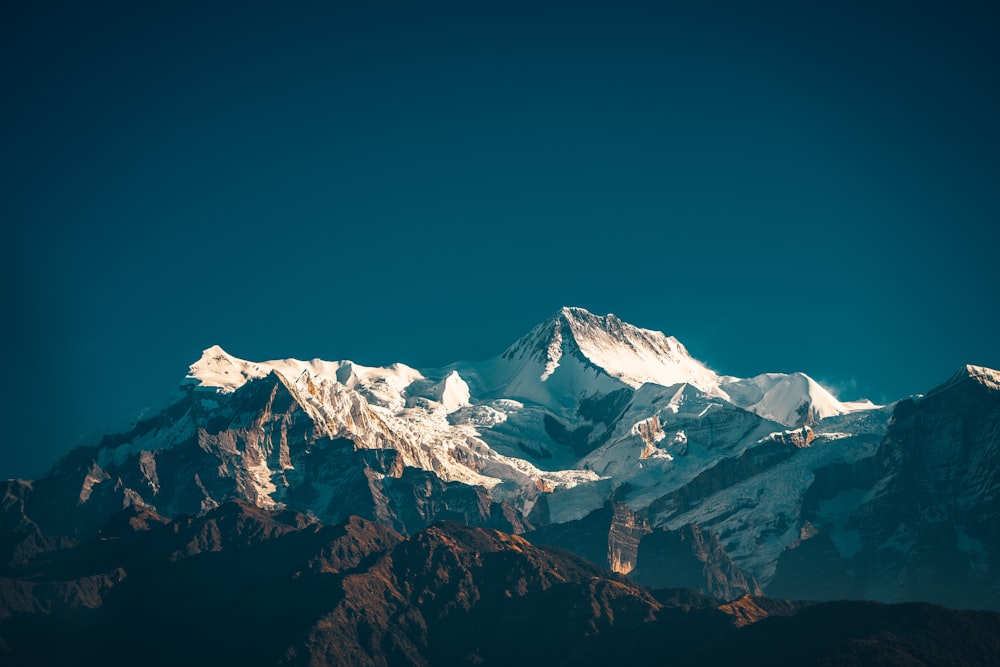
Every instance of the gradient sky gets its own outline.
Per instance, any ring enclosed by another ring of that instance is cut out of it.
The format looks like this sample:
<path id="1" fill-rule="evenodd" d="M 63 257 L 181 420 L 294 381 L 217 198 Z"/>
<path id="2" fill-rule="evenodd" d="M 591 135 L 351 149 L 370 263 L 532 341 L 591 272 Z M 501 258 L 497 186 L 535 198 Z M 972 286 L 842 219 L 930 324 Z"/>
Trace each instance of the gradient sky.
<path id="1" fill-rule="evenodd" d="M 84 433 L 104 429 L 169 396 L 202 349 L 216 343 L 242 358 L 312 357 L 425 367 L 492 356 L 563 305 L 577 305 L 676 336 L 713 369 L 733 375 L 802 370 L 851 399 L 865 394 L 881 402 L 928 390 L 967 362 L 1000 368 L 997 249 L 1000 239 L 999 4 L 971 3 L 568 2 L 380 3 L 179 3 L 4 3 L 0 9 L 3 353 L 4 361 L 0 477 L 40 475 Z"/>

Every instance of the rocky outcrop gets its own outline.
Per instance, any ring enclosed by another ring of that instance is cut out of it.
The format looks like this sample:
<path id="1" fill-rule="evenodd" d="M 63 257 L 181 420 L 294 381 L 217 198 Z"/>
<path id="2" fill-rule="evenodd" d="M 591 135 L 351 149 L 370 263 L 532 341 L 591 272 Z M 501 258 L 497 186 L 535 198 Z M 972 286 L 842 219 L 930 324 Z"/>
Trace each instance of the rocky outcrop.
<path id="1" fill-rule="evenodd" d="M 604 507 L 589 514 L 582 519 L 558 524 L 551 524 L 526 533 L 525 537 L 535 544 L 556 546 L 567 550 L 597 565 L 625 575 L 635 567 L 638 546 L 642 536 L 651 531 L 648 523 L 629 508 L 627 504 L 617 501 L 609 501 Z"/>
<path id="2" fill-rule="evenodd" d="M 613 513 L 608 535 L 608 566 L 612 571 L 624 574 L 631 572 L 636 565 L 640 541 L 650 530 L 648 523 L 634 512 L 624 502 L 612 502 Z"/>
<path id="3" fill-rule="evenodd" d="M 540 546 L 552 546 L 567 550 L 599 566 L 609 568 L 610 543 L 609 539 L 614 518 L 614 507 L 610 501 L 601 508 L 578 520 L 559 523 L 546 523 L 522 535 L 533 544 Z"/>
<path id="4" fill-rule="evenodd" d="M 404 438 L 388 439 L 390 434 L 380 417 L 348 388 L 317 387 L 304 380 L 305 394 L 276 372 L 246 382 L 230 394 L 209 395 L 188 385 L 165 412 L 136 424 L 128 433 L 107 436 L 97 446 L 74 449 L 42 480 L 7 482 L 0 524 L 0 556 L 10 563 L 24 562 L 32 553 L 57 547 L 67 539 L 79 540 L 94 535 L 111 514 L 131 505 L 169 517 L 202 514 L 230 500 L 242 500 L 264 509 L 286 508 L 307 513 L 332 524 L 357 514 L 410 534 L 441 518 L 521 532 L 528 527 L 515 507 L 493 498 L 485 487 L 445 481 L 437 473 L 405 465 L 414 458 L 413 445 Z M 324 407 L 320 410 L 308 402 L 312 399 Z M 340 413 L 330 407 L 344 402 Z"/>
<path id="5" fill-rule="evenodd" d="M 723 600 L 733 600 L 744 595 L 762 595 L 762 591 L 755 580 L 740 570 L 730 559 L 714 534 L 695 525 L 688 525 L 675 530 L 657 529 L 644 536 L 638 544 L 636 566 L 630 575 L 637 582 L 651 588 L 690 588 Z"/>
<path id="6" fill-rule="evenodd" d="M 558 546 L 611 570 L 629 575 L 634 581 L 651 588 L 688 588 L 724 600 L 731 600 L 745 594 L 760 595 L 761 591 L 756 581 L 733 563 L 713 533 L 692 525 L 673 531 L 662 528 L 652 529 L 642 514 L 634 512 L 624 503 L 615 501 L 579 520 L 546 526 L 526 533 L 525 537 L 535 544 Z"/>
<path id="7" fill-rule="evenodd" d="M 412 534 L 435 521 L 450 520 L 468 525 L 490 527 L 513 533 L 522 533 L 529 529 L 531 524 L 509 503 L 494 500 L 486 489 L 457 482 L 445 482 L 431 472 L 406 467 L 398 478 L 386 477 L 381 480 L 384 496 L 387 502 L 386 512 L 393 517 L 393 523 L 403 534 Z"/>

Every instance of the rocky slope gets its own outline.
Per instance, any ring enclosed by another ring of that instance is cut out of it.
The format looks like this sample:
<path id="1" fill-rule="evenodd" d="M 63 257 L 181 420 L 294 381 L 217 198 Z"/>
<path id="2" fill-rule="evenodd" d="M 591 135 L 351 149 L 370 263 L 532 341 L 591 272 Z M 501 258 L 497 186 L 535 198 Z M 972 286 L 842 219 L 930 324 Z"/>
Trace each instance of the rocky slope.
<path id="1" fill-rule="evenodd" d="M 555 546 L 572 552 L 613 571 L 628 575 L 639 584 L 652 588 L 683 588 L 697 590 L 723 600 L 734 600 L 744 595 L 762 595 L 757 582 L 740 570 L 730 559 L 714 534 L 691 524 L 674 531 L 664 528 L 652 529 L 646 521 L 621 502 L 611 502 L 582 519 L 560 524 L 551 524 L 524 534 L 534 544 Z"/>
<path id="2" fill-rule="evenodd" d="M 660 662 L 667 653 L 671 664 L 868 664 L 996 664 L 1000 653 L 1000 614 L 959 612 L 929 605 L 886 606 L 869 603 L 798 604 L 747 595 L 729 603 L 680 589 L 651 592 L 564 551 L 535 547 L 518 536 L 452 522 L 438 522 L 405 539 L 387 526 L 353 517 L 338 525 L 324 526 L 304 514 L 257 507 L 233 500 L 198 516 L 169 520 L 133 506 L 114 515 L 96 536 L 70 549 L 52 551 L 0 577 L 0 660 L 9 665 L 253 664 L 258 665 L 457 665 L 466 664 L 597 665 Z"/>
<path id="3" fill-rule="evenodd" d="M 811 527 L 781 555 L 771 589 L 778 595 L 808 587 L 812 597 L 852 596 L 894 601 L 932 600 L 960 608 L 996 608 L 1000 599 L 1000 572 L 994 564 L 1000 562 L 1000 400 L 1000 373 L 971 365 L 923 397 L 903 401 L 896 407 L 887 434 L 870 463 L 830 470 L 819 476 L 806 497 L 806 515 Z"/>
<path id="4" fill-rule="evenodd" d="M 71 549 L 56 551 L 0 576 L 0 654 L 6 654 L 5 664 L 132 664 L 140 653 L 144 663 L 163 664 L 224 662 L 228 664 L 455 664 L 483 659 L 500 664 L 512 656 L 556 659 L 570 641 L 591 637 L 618 624 L 651 621 L 661 604 L 627 580 L 570 555 L 535 548 L 518 536 L 452 522 L 436 523 L 406 540 L 388 527 L 354 517 L 328 528 L 301 513 L 262 510 L 243 501 L 225 503 L 200 516 L 169 520 L 133 507 L 116 514 L 96 536 Z M 546 633 L 526 633 L 544 625 Z"/>

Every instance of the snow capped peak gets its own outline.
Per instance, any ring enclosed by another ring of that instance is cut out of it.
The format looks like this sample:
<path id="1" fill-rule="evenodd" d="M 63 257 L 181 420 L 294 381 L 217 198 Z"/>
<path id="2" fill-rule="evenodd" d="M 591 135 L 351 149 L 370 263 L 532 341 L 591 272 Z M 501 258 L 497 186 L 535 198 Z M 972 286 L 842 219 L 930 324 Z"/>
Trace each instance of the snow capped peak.
<path id="1" fill-rule="evenodd" d="M 470 405 L 470 390 L 468 385 L 454 369 L 439 382 L 431 387 L 430 392 L 433 399 L 441 403 L 449 414 L 459 409 Z"/>
<path id="2" fill-rule="evenodd" d="M 763 417 L 788 426 L 799 427 L 829 417 L 862 410 L 870 410 L 880 407 L 867 400 L 844 403 L 805 373 L 797 372 L 792 374 L 768 373 L 743 380 L 730 380 L 722 386 L 735 403 Z"/>
<path id="3" fill-rule="evenodd" d="M 689 383 L 710 394 L 724 396 L 720 389 L 718 376 L 700 362 L 694 359 L 677 339 L 654 330 L 643 329 L 622 321 L 613 314 L 598 316 L 582 308 L 563 307 L 552 317 L 537 326 L 507 349 L 500 358 L 515 368 L 509 376 L 518 378 L 518 385 L 524 390 L 524 372 L 533 373 L 535 382 L 547 382 L 556 374 L 566 375 L 557 369 L 566 365 L 569 358 L 574 359 L 573 365 L 593 370 L 623 385 L 636 388 L 647 382 L 668 386 L 681 383 Z M 590 393 L 583 387 L 574 382 L 573 389 Z"/>
<path id="4" fill-rule="evenodd" d="M 275 372 L 290 383 L 295 384 L 302 380 L 336 383 L 359 392 L 370 402 L 379 405 L 403 405 L 405 389 L 415 382 L 424 379 L 420 372 L 404 364 L 396 363 L 386 367 L 366 367 L 348 360 L 340 361 L 325 361 L 317 358 L 307 361 L 290 358 L 258 362 L 251 362 L 234 357 L 216 345 L 205 350 L 199 360 L 190 366 L 186 381 L 202 388 L 213 389 L 220 393 L 231 393 L 251 380 L 264 377 Z M 461 388 L 451 391 L 454 396 L 461 396 Z"/>
<path id="5" fill-rule="evenodd" d="M 996 390 L 1000 390 L 1000 371 L 995 370 L 985 367 L 977 366 L 969 364 L 964 368 L 967 376 L 990 389 Z"/>
<path id="6" fill-rule="evenodd" d="M 985 367 L 968 364 L 957 372 L 947 381 L 941 385 L 931 390 L 928 394 L 936 393 L 955 386 L 971 381 L 988 389 L 996 391 L 1000 389 L 1000 371 Z"/>
<path id="7" fill-rule="evenodd" d="M 227 352 L 223 348 L 217 344 L 215 344 L 203 350 L 202 355 L 202 360 L 206 357 L 212 356 L 216 356 L 220 355 L 229 356 Z"/>
<path id="8" fill-rule="evenodd" d="M 234 391 L 251 379 L 263 377 L 269 373 L 269 369 L 264 368 L 256 364 L 239 359 L 229 354 L 218 345 L 213 345 L 203 351 L 199 360 L 190 366 L 186 381 L 195 383 L 200 387 L 214 388 L 223 393 L 228 393 Z"/>
<path id="9" fill-rule="evenodd" d="M 625 322 L 613 314 L 600 316 L 578 307 L 563 307 L 553 319 L 564 322 L 578 344 L 592 343 L 596 345 L 610 339 L 615 343 L 619 343 L 631 347 L 644 344 L 653 348 L 661 348 L 676 356 L 690 358 L 690 354 L 678 340 L 659 331 L 644 329 Z"/>

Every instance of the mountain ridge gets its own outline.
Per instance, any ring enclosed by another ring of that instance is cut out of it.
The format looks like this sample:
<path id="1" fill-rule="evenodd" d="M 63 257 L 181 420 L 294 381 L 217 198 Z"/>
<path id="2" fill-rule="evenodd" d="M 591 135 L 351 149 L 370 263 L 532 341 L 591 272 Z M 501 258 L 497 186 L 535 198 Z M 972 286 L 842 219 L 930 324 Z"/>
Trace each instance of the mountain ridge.
<path id="1" fill-rule="evenodd" d="M 939 539 L 950 555 L 931 563 L 957 562 L 974 574 L 960 580 L 962 586 L 992 581 L 991 556 L 1000 546 L 971 515 L 993 516 L 999 491 L 989 477 L 964 468 L 994 465 L 991 427 L 998 372 L 970 365 L 928 394 L 886 406 L 843 404 L 803 373 L 767 373 L 745 379 L 719 375 L 693 358 L 675 338 L 580 309 L 564 308 L 491 360 L 419 370 L 401 363 L 381 367 L 338 361 L 282 359 L 262 362 L 240 360 L 214 345 L 192 364 L 174 399 L 163 409 L 89 447 L 74 449 L 35 483 L 7 484 L 0 528 L 6 561 L 13 565 L 93 535 L 114 510 L 130 505 L 165 517 L 209 512 L 228 501 L 241 500 L 265 509 L 298 511 L 330 524 L 356 514 L 410 536 L 439 519 L 527 534 L 553 525 L 585 537 L 567 541 L 614 570 L 663 583 L 655 571 L 665 563 L 683 563 L 693 573 L 705 563 L 702 591 L 780 591 L 812 590 L 800 570 L 814 552 L 831 571 L 851 573 L 866 559 L 884 564 L 884 582 L 911 567 L 899 559 L 881 557 L 892 530 L 876 509 L 885 489 L 894 489 L 897 459 L 916 484 L 961 490 L 962 511 L 944 513 L 960 533 Z M 884 513 L 893 521 L 930 531 L 928 520 L 910 514 L 933 509 L 895 499 Z M 875 584 L 848 577 L 857 595 L 893 601 L 908 584 Z M 971 455 L 949 420 L 976 427 L 974 436 L 986 444 Z M 641 373 L 680 373 L 682 381 L 667 385 L 648 381 Z M 949 451 L 956 453 L 935 469 L 927 466 Z M 1000 608 L 998 597 L 969 598 Z M 921 537 L 909 543 L 932 549 Z M 900 437 L 920 448 L 900 447 Z M 909 462 L 916 450 L 930 453 Z M 601 512 L 616 507 L 606 521 Z"/>
<path id="2" fill-rule="evenodd" d="M 711 396 L 718 396 L 787 425 L 800 426 L 795 417 L 803 402 L 815 407 L 812 417 L 820 419 L 838 414 L 880 407 L 864 399 L 843 403 L 805 373 L 767 373 L 745 379 L 719 375 L 694 358 L 675 337 L 629 324 L 611 314 L 599 316 L 579 307 L 564 307 L 528 332 L 499 355 L 483 362 L 458 362 L 439 369 L 427 369 L 422 372 L 400 363 L 382 367 L 366 367 L 347 360 L 337 361 L 283 359 L 254 363 L 233 357 L 216 344 L 204 350 L 200 359 L 192 364 L 186 380 L 229 392 L 244 382 L 273 368 L 293 380 L 305 373 L 334 379 L 346 386 L 382 381 L 399 390 L 428 377 L 441 382 L 454 372 L 466 384 L 463 372 L 471 375 L 475 387 L 485 398 L 502 392 L 505 397 L 527 399 L 552 408 L 566 407 L 565 402 L 551 395 L 546 386 L 559 371 L 560 365 L 572 361 L 576 364 L 562 390 L 577 400 L 581 392 L 609 393 L 624 386 L 635 389 L 648 382 L 669 386 L 682 383 L 691 384 Z"/>

